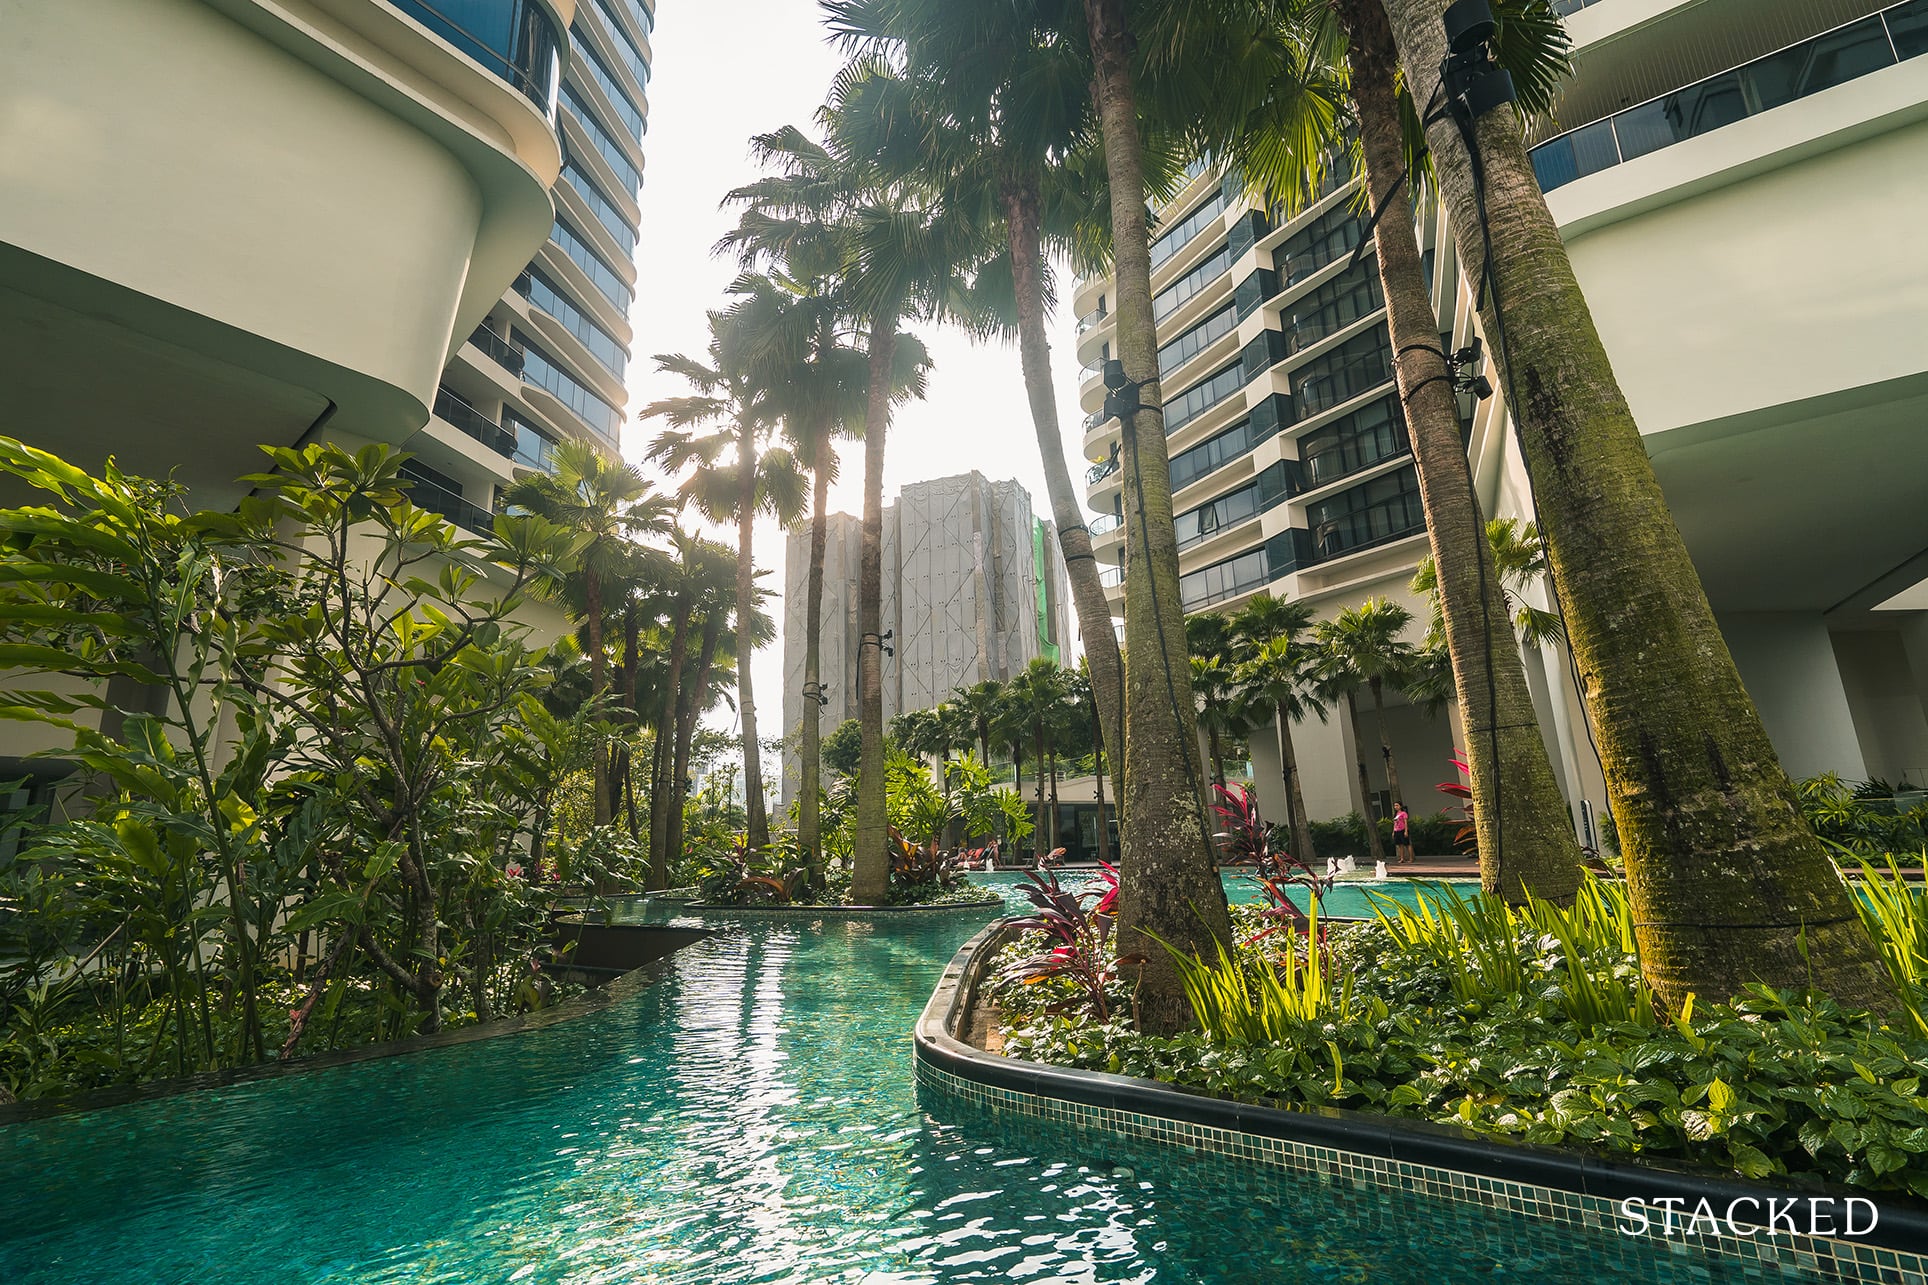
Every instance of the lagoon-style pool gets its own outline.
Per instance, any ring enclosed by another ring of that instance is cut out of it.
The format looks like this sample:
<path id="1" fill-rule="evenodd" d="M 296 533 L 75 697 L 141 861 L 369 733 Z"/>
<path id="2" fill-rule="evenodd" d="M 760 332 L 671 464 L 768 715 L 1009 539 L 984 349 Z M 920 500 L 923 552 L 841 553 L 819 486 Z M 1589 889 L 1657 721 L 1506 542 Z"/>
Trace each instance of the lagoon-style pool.
<path id="1" fill-rule="evenodd" d="M 1593 1282 L 1593 1247 L 1583 1238 L 1491 1211 L 1429 1204 L 1414 1191 L 1340 1200 L 1323 1184 L 1056 1125 L 984 1114 L 914 1088 L 909 1033 L 946 960 L 988 916 L 970 911 L 942 915 L 721 923 L 721 933 L 677 954 L 657 984 L 599 1012 L 525 1034 L 0 1128 L 0 1281 L 12 1285 L 287 1285 L 398 1282 L 658 1283 L 1169 1282 Z M 1656 1243 L 1645 1281 L 1725 1280 L 1720 1265 L 1677 1259 Z"/>

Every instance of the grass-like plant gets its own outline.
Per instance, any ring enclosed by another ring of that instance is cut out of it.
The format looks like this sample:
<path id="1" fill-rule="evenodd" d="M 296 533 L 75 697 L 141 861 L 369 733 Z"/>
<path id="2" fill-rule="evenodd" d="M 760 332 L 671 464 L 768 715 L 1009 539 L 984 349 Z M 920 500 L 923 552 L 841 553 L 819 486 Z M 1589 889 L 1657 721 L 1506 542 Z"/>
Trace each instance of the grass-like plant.
<path id="1" fill-rule="evenodd" d="M 1589 1032 L 1612 1022 L 1654 1026 L 1661 1018 L 1652 989 L 1639 968 L 1631 905 L 1624 885 L 1587 876 L 1570 908 L 1533 898 L 1523 907 L 1513 907 L 1494 897 L 1464 898 L 1448 886 L 1436 898 L 1422 893 L 1412 909 L 1371 892 L 1377 917 L 1395 942 L 1428 955 L 1446 974 L 1456 1002 L 1471 1011 L 1482 1011 L 1511 996 L 1544 987 L 1563 1013 Z"/>
<path id="2" fill-rule="evenodd" d="M 1883 868 L 1864 860 L 1859 863 L 1864 882 L 1855 903 L 1875 943 L 1917 1034 L 1928 1035 L 1928 891 L 1910 884 L 1891 855 Z"/>
<path id="3" fill-rule="evenodd" d="M 1304 936 L 1291 924 L 1284 925 L 1285 938 L 1276 960 L 1257 961 L 1249 967 L 1220 941 L 1214 960 L 1208 961 L 1154 937 L 1173 959 L 1195 1016 L 1207 1037 L 1215 1043 L 1244 1044 L 1287 1041 L 1311 1023 L 1350 1016 L 1352 990 L 1349 976 L 1335 987 L 1333 963 L 1322 944 L 1316 900 Z"/>

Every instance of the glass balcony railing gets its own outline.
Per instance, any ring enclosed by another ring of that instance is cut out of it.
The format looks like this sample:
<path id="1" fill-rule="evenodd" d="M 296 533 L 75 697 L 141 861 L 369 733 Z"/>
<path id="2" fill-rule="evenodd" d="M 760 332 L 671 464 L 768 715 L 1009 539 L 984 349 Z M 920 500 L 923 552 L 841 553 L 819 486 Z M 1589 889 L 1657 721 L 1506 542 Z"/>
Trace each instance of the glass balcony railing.
<path id="1" fill-rule="evenodd" d="M 1928 53 L 1928 0 L 1908 0 L 1791 46 L 1561 134 L 1532 148 L 1529 152 L 1541 189 L 1547 193 L 1578 179 Z"/>
<path id="2" fill-rule="evenodd" d="M 1090 536 L 1095 537 L 1106 534 L 1119 528 L 1122 524 L 1122 518 L 1115 514 L 1103 514 L 1091 520 L 1087 525 L 1087 531 Z"/>
<path id="3" fill-rule="evenodd" d="M 502 426 L 513 434 L 515 444 L 510 458 L 518 465 L 551 473 L 555 472 L 555 459 L 556 443 L 549 435 L 511 410 L 505 409 Z"/>
<path id="4" fill-rule="evenodd" d="M 1082 334 L 1099 324 L 1108 316 L 1107 307 L 1101 302 L 1099 306 L 1078 318 L 1076 327 L 1077 333 Z"/>
<path id="5" fill-rule="evenodd" d="M 1118 472 L 1121 466 L 1120 456 L 1114 454 L 1111 458 L 1093 465 L 1087 472 L 1087 485 L 1094 485 Z"/>
<path id="6" fill-rule="evenodd" d="M 513 456 L 516 448 L 516 436 L 443 385 L 438 389 L 433 408 L 435 415 L 498 454 L 507 457 Z"/>
<path id="7" fill-rule="evenodd" d="M 1124 572 L 1122 567 L 1109 567 L 1100 572 L 1100 580 L 1101 586 L 1109 588 L 1121 587 L 1124 581 Z"/>
<path id="8" fill-rule="evenodd" d="M 1101 409 L 1085 416 L 1082 421 L 1082 429 L 1088 435 L 1107 421 L 1110 417 L 1105 410 Z"/>
<path id="9" fill-rule="evenodd" d="M 525 94 L 553 123 L 561 61 L 562 35 L 545 6 L 530 0 L 391 0 L 395 7 L 446 40 Z"/>
<path id="10" fill-rule="evenodd" d="M 471 334 L 468 341 L 513 375 L 522 375 L 525 359 L 523 351 L 484 323 Z"/>
<path id="11" fill-rule="evenodd" d="M 407 484 L 407 498 L 417 507 L 440 515 L 459 527 L 477 535 L 489 535 L 493 533 L 494 514 L 464 499 L 460 493 L 424 467 L 410 461 L 400 465 L 400 476 Z"/>

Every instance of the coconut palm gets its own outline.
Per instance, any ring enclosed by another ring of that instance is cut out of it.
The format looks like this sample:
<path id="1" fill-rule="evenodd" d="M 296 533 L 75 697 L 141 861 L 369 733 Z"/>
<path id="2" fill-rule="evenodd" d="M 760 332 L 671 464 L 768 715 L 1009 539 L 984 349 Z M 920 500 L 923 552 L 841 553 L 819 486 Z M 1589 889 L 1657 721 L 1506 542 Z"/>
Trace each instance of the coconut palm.
<path id="1" fill-rule="evenodd" d="M 1362 686 L 1371 694 L 1389 792 L 1396 801 L 1402 798 L 1394 753 L 1384 714 L 1384 691 L 1387 686 L 1401 687 L 1413 663 L 1417 648 L 1401 637 L 1413 620 L 1409 610 L 1386 599 L 1369 598 L 1365 603 L 1344 609 L 1335 618 L 1319 622 L 1317 633 L 1327 679 L 1335 687 L 1345 692 L 1350 701 Z M 1368 814 L 1369 829 L 1374 819 Z"/>
<path id="2" fill-rule="evenodd" d="M 1032 658 L 1025 669 L 1014 676 L 1004 688 L 1013 730 L 1021 728 L 1030 734 L 1034 768 L 1038 823 L 1034 828 L 1034 855 L 1041 859 L 1047 851 L 1047 826 L 1045 810 L 1045 790 L 1047 739 L 1056 708 L 1064 704 L 1066 696 L 1061 667 L 1047 656 Z"/>
<path id="3" fill-rule="evenodd" d="M 671 474 L 684 474 L 679 491 L 707 521 L 736 524 L 738 541 L 737 605 L 740 636 L 753 611 L 753 523 L 760 514 L 791 522 L 803 510 L 805 482 L 795 456 L 787 448 L 772 445 L 777 421 L 754 357 L 751 337 L 790 304 L 791 296 L 769 278 L 746 274 L 732 285 L 733 302 L 727 310 L 710 312 L 707 362 L 679 354 L 658 354 L 657 369 L 684 379 L 696 390 L 693 394 L 660 400 L 642 409 L 643 419 L 661 418 L 669 427 L 651 443 L 646 455 Z M 770 843 L 750 663 L 737 666 L 738 713 L 742 728 L 749 846 L 760 850 Z"/>
<path id="4" fill-rule="evenodd" d="M 1664 1000 L 1678 1007 L 1689 993 L 1726 998 L 1751 980 L 1788 988 L 1818 987 L 1845 1003 L 1885 1009 L 1894 995 L 1868 938 L 1860 931 L 1851 894 L 1797 809 L 1791 785 L 1745 689 L 1664 496 L 1526 154 L 1517 112 L 1503 105 L 1475 118 L 1441 90 L 1444 0 L 1382 0 L 1411 97 L 1447 106 L 1426 127 L 1440 194 L 1451 218 L 1459 261 L 1483 288 L 1474 292 L 1504 388 L 1531 390 L 1531 397 L 1510 396 L 1573 659 L 1577 665 L 1621 839 L 1645 966 Z M 1522 21 L 1500 31 L 1501 44 L 1533 29 Z"/>
<path id="5" fill-rule="evenodd" d="M 695 717 L 706 707 L 710 672 L 727 614 L 734 604 L 736 556 L 727 546 L 683 532 L 672 534 L 673 569 L 662 606 L 669 628 L 663 679 L 656 703 L 655 744 L 652 758 L 648 888 L 659 891 L 667 887 L 671 863 L 678 854 L 670 846 L 680 773 L 676 769 L 679 750 L 686 763 L 688 751 L 683 730 L 687 723 L 693 735 Z"/>
<path id="6" fill-rule="evenodd" d="M 1090 723 L 1090 737 L 1094 758 L 1094 783 L 1097 818 L 1097 855 L 1100 862 L 1109 863 L 1111 859 L 1110 835 L 1105 808 L 1106 744 L 1102 717 L 1091 685 L 1090 670 L 1082 657 L 1077 669 L 1067 671 L 1067 687 L 1071 704 L 1083 710 Z"/>
<path id="7" fill-rule="evenodd" d="M 510 488 L 504 498 L 506 506 L 524 509 L 572 533 L 573 567 L 544 588 L 564 603 L 580 622 L 581 642 L 590 665 L 590 693 L 593 701 L 608 696 L 606 630 L 610 605 L 609 587 L 635 574 L 641 539 L 670 531 L 673 507 L 635 466 L 609 458 L 590 444 L 571 440 L 556 447 L 552 471 L 530 475 Z M 609 755 L 604 751 L 594 758 L 595 795 L 594 820 L 598 826 L 611 824 L 612 816 Z"/>
<path id="8" fill-rule="evenodd" d="M 1327 716 L 1326 705 L 1316 696 L 1317 651 L 1302 641 L 1313 625 L 1313 611 L 1307 604 L 1261 594 L 1248 601 L 1233 618 L 1233 630 L 1242 647 L 1235 678 L 1252 713 L 1262 718 L 1270 713 L 1276 729 L 1295 856 L 1309 866 L 1317 859 L 1304 801 L 1292 725 L 1314 714 L 1323 722 Z"/>
<path id="9" fill-rule="evenodd" d="M 989 766 L 992 741 L 1002 706 L 1002 684 L 995 680 L 985 680 L 972 686 L 955 688 L 953 692 L 953 701 L 969 724 L 975 737 L 983 764 Z"/>
<path id="10" fill-rule="evenodd" d="M 864 329 L 868 379 L 864 434 L 864 496 L 859 571 L 859 713 L 864 739 L 853 847 L 852 899 L 860 903 L 881 901 L 888 887 L 883 757 L 881 593 L 882 573 L 882 480 L 886 437 L 893 407 L 904 395 L 905 371 L 929 364 L 920 342 L 898 331 L 902 322 L 966 311 L 969 269 L 983 257 L 983 242 L 971 225 L 941 204 L 862 163 L 840 139 L 840 121 L 863 114 L 862 99 L 874 68 L 857 63 L 840 74 L 822 115 L 829 142 L 819 142 L 793 126 L 751 140 L 754 153 L 779 174 L 731 194 L 747 206 L 734 243 L 749 257 L 780 254 L 805 230 L 814 243 L 827 238 L 840 249 L 839 288 L 851 317 Z"/>
<path id="11" fill-rule="evenodd" d="M 1055 293 L 1050 255 L 1068 255 L 1080 275 L 1099 271 L 1108 234 L 1101 150 L 1091 98 L 1089 62 L 1074 44 L 1045 38 L 1050 9 L 1020 0 L 832 0 L 824 5 L 833 31 L 890 69 L 872 83 L 874 109 L 861 117 L 863 146 L 883 169 L 945 193 L 948 200 L 980 222 L 986 239 L 1001 243 L 1001 254 L 985 266 L 999 304 L 988 320 L 998 335 L 1015 334 L 1049 497 L 1100 710 L 1115 753 L 1122 742 L 1122 662 L 1091 541 L 1064 457 L 1045 321 Z"/>

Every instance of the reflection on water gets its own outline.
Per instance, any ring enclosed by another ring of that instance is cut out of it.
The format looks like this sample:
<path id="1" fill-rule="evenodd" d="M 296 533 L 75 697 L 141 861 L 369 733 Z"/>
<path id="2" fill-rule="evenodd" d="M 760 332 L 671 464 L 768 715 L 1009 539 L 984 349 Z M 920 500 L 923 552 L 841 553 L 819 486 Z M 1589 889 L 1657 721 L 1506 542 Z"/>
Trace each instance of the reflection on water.
<path id="1" fill-rule="evenodd" d="M 614 1007 L 540 1032 L 0 1130 L 0 1280 L 12 1285 L 133 1283 L 622 1282 L 1246 1282 L 1591 1281 L 1587 1253 L 1565 1234 L 1533 1233 L 1513 1220 L 1426 1207 L 1407 1197 L 1364 1196 L 1067 1129 L 994 1118 L 940 1099 L 920 1105 L 912 1085 L 909 1028 L 946 960 L 979 921 L 953 914 L 934 921 L 750 923 L 682 951 L 664 982 Z"/>

